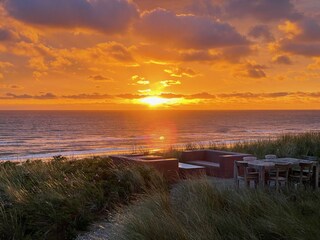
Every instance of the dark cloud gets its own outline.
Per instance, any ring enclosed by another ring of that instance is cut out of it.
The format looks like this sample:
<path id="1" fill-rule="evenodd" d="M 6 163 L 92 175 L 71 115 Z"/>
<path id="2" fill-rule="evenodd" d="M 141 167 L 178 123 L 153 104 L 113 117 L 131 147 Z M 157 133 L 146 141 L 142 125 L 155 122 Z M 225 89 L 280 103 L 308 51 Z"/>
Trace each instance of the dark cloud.
<path id="1" fill-rule="evenodd" d="M 122 45 L 123 44 L 117 43 L 111 43 L 108 49 L 110 55 L 115 59 L 122 62 L 133 62 L 134 60 L 133 56 L 132 55 L 127 48 Z"/>
<path id="2" fill-rule="evenodd" d="M 241 58 L 246 57 L 248 57 L 253 51 L 248 44 L 244 46 L 234 46 L 228 47 L 223 49 L 221 56 L 222 59 L 232 62 L 238 62 Z"/>
<path id="3" fill-rule="evenodd" d="M 303 19 L 305 20 L 299 22 L 298 24 L 299 28 L 301 31 L 295 38 L 294 40 L 307 41 L 313 42 L 314 41 L 320 41 L 320 24 L 316 20 L 308 18 Z"/>
<path id="4" fill-rule="evenodd" d="M 291 32 L 285 28 L 284 24 L 283 30 L 289 35 L 287 38 L 281 39 L 278 43 L 279 49 L 285 52 L 293 53 L 294 54 L 301 55 L 309 57 L 316 57 L 320 56 L 320 25 L 318 21 L 308 17 L 303 18 L 298 21 L 290 22 L 285 23 L 293 26 L 293 30 Z"/>
<path id="5" fill-rule="evenodd" d="M 57 96 L 51 93 L 44 93 L 46 94 L 38 95 L 34 96 L 35 99 L 53 99 L 57 98 Z"/>
<path id="6" fill-rule="evenodd" d="M 39 95 L 25 94 L 20 94 L 20 95 L 12 93 L 8 93 L 3 97 L 0 98 L 3 99 L 36 99 L 41 100 L 60 99 L 81 99 L 109 99 L 114 97 L 112 95 L 104 94 L 92 93 L 94 94 L 84 94 L 68 95 L 58 96 L 52 93 L 44 93 Z"/>
<path id="7" fill-rule="evenodd" d="M 191 95 L 185 94 L 167 93 L 162 93 L 160 96 L 160 97 L 172 99 L 173 98 L 177 98 L 194 99 L 212 99 L 216 98 L 216 96 L 206 92 L 201 92 L 203 93 L 189 94 Z"/>
<path id="8" fill-rule="evenodd" d="M 274 57 L 272 60 L 273 63 L 284 64 L 290 65 L 292 64 L 292 60 L 288 57 L 290 56 L 284 55 L 281 55 Z"/>
<path id="9" fill-rule="evenodd" d="M 220 6 L 216 2 L 216 0 L 181 0 L 177 1 L 169 0 L 162 0 L 158 1 L 154 0 L 134 0 L 134 2 L 138 5 L 139 9 L 143 11 L 148 10 L 152 10 L 158 8 L 162 8 L 170 10 L 180 14 L 189 14 L 209 16 L 219 16 L 221 12 Z"/>
<path id="10" fill-rule="evenodd" d="M 179 10 L 183 8 L 192 2 L 194 0 L 178 0 L 180 1 L 166 0 L 157 1 L 151 0 L 134 0 L 134 2 L 138 5 L 139 9 L 143 10 L 151 10 L 157 8 L 164 8 L 176 11 L 177 10 Z"/>
<path id="11" fill-rule="evenodd" d="M 301 14 L 297 12 L 293 4 L 290 0 L 228 0 L 224 2 L 223 8 L 226 16 L 230 18 L 252 18 L 257 19 L 261 21 L 269 21 L 285 19 L 297 19 L 301 17 Z"/>
<path id="12" fill-rule="evenodd" d="M 187 95 L 180 94 L 170 93 L 163 93 L 159 96 L 161 97 L 170 99 L 177 98 L 183 98 Z"/>
<path id="13" fill-rule="evenodd" d="M 239 93 L 235 92 L 237 93 L 232 93 L 218 94 L 217 97 L 222 98 L 246 98 L 244 99 L 251 98 L 277 98 L 284 97 L 292 95 L 296 95 L 296 93 L 282 92 L 264 93 L 253 93 L 249 92 Z"/>
<path id="14" fill-rule="evenodd" d="M 23 89 L 23 87 L 19 85 L 12 84 L 6 85 L 8 84 L 0 84 L 0 89 L 15 89 L 15 90 L 19 89 Z"/>
<path id="15" fill-rule="evenodd" d="M 162 9 L 158 9 L 148 12 L 142 15 L 141 20 L 136 26 L 136 30 L 139 34 L 152 41 L 176 47 L 177 48 L 203 49 L 225 47 L 230 46 L 247 45 L 249 44 L 248 40 L 237 32 L 235 28 L 228 24 L 213 20 L 207 17 L 201 17 L 190 15 L 177 15 L 173 12 Z"/>
<path id="16" fill-rule="evenodd" d="M 0 84 L 0 89 L 12 89 L 16 90 L 19 89 L 23 89 L 23 87 L 19 85 L 9 84 L 10 85 L 6 84 Z"/>
<path id="17" fill-rule="evenodd" d="M 66 95 L 62 96 L 62 98 L 71 99 L 109 99 L 114 97 L 108 94 L 101 94 L 97 93 L 89 94 L 81 93 L 83 94 L 70 95 Z"/>
<path id="18" fill-rule="evenodd" d="M 206 92 L 201 92 L 203 93 L 189 94 L 191 95 L 186 94 L 182 94 L 168 93 L 162 93 L 160 96 L 160 97 L 172 99 L 173 98 L 177 98 L 194 99 L 212 99 L 216 98 L 216 96 Z"/>
<path id="19" fill-rule="evenodd" d="M 320 96 L 320 92 L 275 92 L 263 93 L 241 92 L 227 93 L 215 94 L 211 94 L 207 92 L 201 92 L 203 93 L 189 94 L 164 93 L 163 93 L 159 95 L 161 97 L 171 99 L 175 98 L 194 99 L 212 100 L 215 99 L 258 99 L 256 98 L 265 99 L 274 99 L 286 97 L 297 98 L 319 98 Z M 146 97 L 146 95 L 123 94 L 123 98 L 130 99 L 138 99 Z"/>
<path id="20" fill-rule="evenodd" d="M 285 92 L 277 92 L 273 93 L 270 93 L 264 94 L 261 96 L 273 98 L 284 97 L 289 96 L 293 93 Z"/>
<path id="21" fill-rule="evenodd" d="M 10 85 L 10 88 L 15 89 L 21 89 L 22 87 L 18 85 Z"/>
<path id="22" fill-rule="evenodd" d="M 279 50 L 290 53 L 310 57 L 316 57 L 320 56 L 320 25 L 318 21 L 308 17 L 303 18 L 298 21 L 290 22 L 286 22 L 287 25 L 292 25 L 292 30 L 288 29 L 287 31 L 285 24 L 283 27 L 283 31 L 288 34 L 288 37 L 280 40 L 278 43 Z"/>
<path id="23" fill-rule="evenodd" d="M 316 98 L 320 98 L 320 92 L 297 92 L 296 95 L 300 97 L 307 97 Z"/>
<path id="24" fill-rule="evenodd" d="M 91 75 L 93 76 L 89 76 L 89 80 L 95 81 L 98 82 L 109 82 L 114 80 L 111 78 L 100 75 Z"/>
<path id="25" fill-rule="evenodd" d="M 12 93 L 7 93 L 4 98 L 3 96 L 2 99 L 30 99 L 34 98 L 32 95 L 26 94 L 17 95 Z"/>
<path id="26" fill-rule="evenodd" d="M 14 35 L 13 34 L 10 30 L 3 28 L 0 27 L 0 42 L 5 41 L 9 41 L 13 39 L 14 39 Z"/>
<path id="27" fill-rule="evenodd" d="M 275 92 L 263 93 L 241 92 L 225 93 L 215 94 L 211 94 L 207 92 L 198 93 L 194 94 L 183 94 L 171 93 L 169 92 L 160 94 L 159 97 L 171 99 L 176 98 L 182 98 L 191 100 L 194 99 L 210 100 L 217 99 L 274 99 L 286 97 L 293 98 L 320 98 L 320 92 Z M 41 95 L 37 95 L 25 94 L 17 95 L 12 93 L 8 93 L 4 96 L 0 96 L 0 99 L 4 99 L 8 100 L 13 99 L 36 99 L 40 100 L 57 99 L 69 99 L 86 100 L 109 99 L 118 98 L 132 100 L 136 99 L 140 99 L 151 96 L 150 95 L 136 94 L 124 94 L 114 95 L 94 93 L 90 94 L 81 94 L 73 95 L 57 96 L 51 93 L 46 93 Z"/>
<path id="28" fill-rule="evenodd" d="M 217 96 L 220 98 L 256 98 L 260 96 L 259 94 L 255 94 L 250 92 L 240 93 L 234 92 L 236 93 L 226 93 L 218 94 Z"/>
<path id="29" fill-rule="evenodd" d="M 197 50 L 195 51 L 189 51 L 183 52 L 179 55 L 181 55 L 181 60 L 184 61 L 198 61 L 209 62 L 217 60 L 222 58 L 221 54 L 213 54 L 208 51 L 204 50 Z"/>
<path id="30" fill-rule="evenodd" d="M 239 70 L 236 74 L 236 75 L 244 77 L 255 78 L 262 78 L 266 77 L 266 72 L 265 74 L 264 70 L 266 67 L 262 65 L 250 63 L 247 63 L 240 69 Z"/>
<path id="31" fill-rule="evenodd" d="M 206 92 L 202 92 L 202 93 L 193 94 L 187 97 L 187 98 L 194 99 L 212 99 L 216 98 L 216 96 Z"/>
<path id="32" fill-rule="evenodd" d="M 51 93 L 47 93 L 39 95 L 22 94 L 20 95 L 15 94 L 11 93 L 7 93 L 5 97 L 2 98 L 7 99 L 44 99 L 42 100 L 51 99 L 56 99 L 57 97 L 57 96 Z"/>
<path id="33" fill-rule="evenodd" d="M 184 11 L 190 13 L 197 15 L 208 16 L 216 17 L 218 18 L 221 14 L 221 7 L 217 4 L 213 2 L 215 1 L 209 0 L 192 0 L 187 6 L 183 8 Z"/>
<path id="34" fill-rule="evenodd" d="M 201 62 L 206 62 L 210 63 L 219 60 L 225 60 L 231 62 L 238 62 L 241 58 L 246 57 L 251 54 L 252 54 L 253 51 L 249 45 L 244 45 L 242 46 L 235 46 L 225 47 L 221 49 L 218 50 L 220 51 L 213 52 L 209 50 L 203 50 L 181 51 L 180 54 L 180 60 L 188 62 L 196 61 Z"/>
<path id="35" fill-rule="evenodd" d="M 90 0 L 92 1 L 84 0 L 6 0 L 4 5 L 9 14 L 22 21 L 34 24 L 56 27 L 67 28 L 74 28 L 81 27 L 94 29 L 108 33 L 117 33 L 126 29 L 131 21 L 139 15 L 135 5 L 131 2 L 127 0 Z"/>
<path id="36" fill-rule="evenodd" d="M 290 40 L 284 40 L 279 43 L 280 49 L 283 51 L 295 54 L 300 55 L 311 57 L 316 57 L 320 56 L 320 42 L 311 43 L 301 42 L 297 42 Z"/>
<path id="37" fill-rule="evenodd" d="M 118 94 L 120 95 L 116 95 L 116 97 L 124 99 L 140 99 L 146 97 L 145 95 L 131 94 Z"/>
<path id="38" fill-rule="evenodd" d="M 267 25 L 257 25 L 250 29 L 250 30 L 248 34 L 250 36 L 257 39 L 258 38 L 260 38 L 266 41 L 273 41 L 274 39 L 274 37 L 269 28 Z"/>

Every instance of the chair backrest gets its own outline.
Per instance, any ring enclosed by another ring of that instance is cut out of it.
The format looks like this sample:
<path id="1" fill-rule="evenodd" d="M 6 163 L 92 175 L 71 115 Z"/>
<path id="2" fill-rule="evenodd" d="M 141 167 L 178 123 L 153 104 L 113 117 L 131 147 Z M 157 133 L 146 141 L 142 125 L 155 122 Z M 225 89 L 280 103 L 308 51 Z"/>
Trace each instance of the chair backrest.
<path id="1" fill-rule="evenodd" d="M 291 167 L 291 164 L 287 163 L 276 163 L 275 165 L 275 169 L 279 170 L 280 171 L 289 171 Z"/>
<path id="2" fill-rule="evenodd" d="M 235 161 L 236 166 L 239 167 L 244 167 L 242 168 L 248 167 L 248 163 L 243 161 Z"/>
<path id="3" fill-rule="evenodd" d="M 248 163 L 243 161 L 235 161 L 236 169 L 236 176 L 239 176 L 246 177 L 247 171 Z"/>
<path id="4" fill-rule="evenodd" d="M 252 161 L 257 160 L 257 157 L 251 156 L 245 156 L 247 157 L 243 157 L 243 161 Z"/>
<path id="5" fill-rule="evenodd" d="M 306 162 L 301 162 L 299 163 L 301 174 L 304 170 L 307 174 L 311 174 L 312 172 L 313 164 L 311 161 L 310 163 Z"/>
<path id="6" fill-rule="evenodd" d="M 275 159 L 278 157 L 276 155 L 272 154 L 267 154 L 266 156 L 265 154 L 265 159 Z"/>
<path id="7" fill-rule="evenodd" d="M 276 171 L 276 177 L 278 178 L 280 174 L 285 177 L 288 178 L 290 169 L 291 169 L 291 165 L 288 163 L 276 163 L 274 167 Z"/>

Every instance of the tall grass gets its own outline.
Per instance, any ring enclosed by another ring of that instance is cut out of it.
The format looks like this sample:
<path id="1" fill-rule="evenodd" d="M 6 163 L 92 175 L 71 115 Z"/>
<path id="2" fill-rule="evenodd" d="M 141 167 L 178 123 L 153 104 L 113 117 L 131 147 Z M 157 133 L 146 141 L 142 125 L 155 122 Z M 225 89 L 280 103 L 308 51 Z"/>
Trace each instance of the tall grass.
<path id="1" fill-rule="evenodd" d="M 142 193 L 151 188 L 160 188 L 164 186 L 163 178 L 153 170 L 145 167 L 131 167 L 127 166 L 115 167 L 108 158 L 97 158 L 74 161 L 65 161 L 61 158 L 45 163 L 40 161 L 30 162 L 20 165 L 10 163 L 0 164 L 0 239 L 71 239 L 76 236 L 77 231 L 86 229 L 89 224 L 101 214 L 111 210 L 120 204 L 128 203 L 138 193 Z"/>
<path id="2" fill-rule="evenodd" d="M 282 135 L 277 138 L 273 139 L 262 140 L 252 141 L 241 141 L 230 145 L 224 144 L 219 144 L 211 143 L 207 146 L 200 144 L 193 143 L 185 145 L 184 149 L 176 149 L 173 147 L 166 150 L 163 154 L 167 157 L 180 157 L 182 150 L 195 150 L 208 149 L 223 150 L 237 152 L 247 153 L 255 155 L 259 158 L 263 158 L 267 154 L 275 154 L 279 157 L 296 157 L 315 156 L 320 158 L 320 132 L 306 132 L 308 133 L 296 134 L 288 134 Z"/>
<path id="3" fill-rule="evenodd" d="M 263 239 L 267 240 L 278 239 L 319 239 L 320 233 L 320 192 L 304 192 L 286 193 L 266 192 L 254 190 L 246 190 L 236 191 L 228 189 L 218 189 L 208 182 L 204 180 L 197 181 L 193 180 L 182 183 L 170 194 L 166 192 L 157 193 L 143 199 L 136 205 L 130 207 L 126 214 L 122 215 L 114 229 L 113 238 L 118 240 L 169 239 L 195 240 L 220 239 Z"/>
<path id="4" fill-rule="evenodd" d="M 257 156 L 262 157 L 267 154 L 275 154 L 280 157 L 284 157 L 288 156 L 292 157 L 315 156 L 320 157 L 320 132 L 307 132 L 309 133 L 297 134 L 289 134 L 283 135 L 273 140 L 262 140 L 254 142 L 241 142 L 226 148 L 229 150 L 239 152 L 246 152 Z"/>

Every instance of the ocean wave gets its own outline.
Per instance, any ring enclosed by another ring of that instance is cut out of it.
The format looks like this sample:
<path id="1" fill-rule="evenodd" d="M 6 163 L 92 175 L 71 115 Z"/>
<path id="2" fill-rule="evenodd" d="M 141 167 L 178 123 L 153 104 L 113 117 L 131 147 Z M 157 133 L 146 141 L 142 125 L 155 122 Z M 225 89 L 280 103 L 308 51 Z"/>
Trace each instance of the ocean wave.
<path id="1" fill-rule="evenodd" d="M 59 154 L 74 155 L 87 153 L 91 154 L 116 151 L 129 151 L 135 148 L 143 147 L 150 148 L 159 148 L 174 145 L 180 146 L 190 143 L 204 144 L 208 142 L 223 143 L 229 143 L 233 141 L 246 141 L 277 136 L 281 134 L 308 131 L 320 131 L 320 111 L 289 111 L 284 112 L 278 111 L 265 111 L 235 112 L 231 111 L 221 112 L 207 111 L 203 112 L 195 111 L 182 112 L 176 111 L 169 114 L 152 112 L 153 118 L 139 118 L 136 114 L 146 114 L 141 112 L 134 114 L 126 112 L 94 112 L 94 115 L 78 112 L 35 112 L 27 114 L 19 112 L 5 112 L 6 123 L 1 125 L 0 132 L 0 159 L 6 157 L 17 158 L 51 156 Z"/>

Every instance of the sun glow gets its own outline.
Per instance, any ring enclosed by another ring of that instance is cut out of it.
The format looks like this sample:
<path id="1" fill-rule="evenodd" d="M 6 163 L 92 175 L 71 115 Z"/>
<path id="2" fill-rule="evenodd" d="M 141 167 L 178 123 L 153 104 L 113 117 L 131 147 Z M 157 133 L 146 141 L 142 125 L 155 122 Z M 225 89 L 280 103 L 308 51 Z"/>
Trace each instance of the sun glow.
<path id="1" fill-rule="evenodd" d="M 140 100 L 140 102 L 148 105 L 154 107 L 152 106 L 157 106 L 165 104 L 169 102 L 169 100 L 167 99 L 155 96 L 149 96 L 151 97 L 146 97 Z"/>
<path id="2" fill-rule="evenodd" d="M 166 108 L 179 105 L 186 104 L 193 104 L 199 102 L 199 100 L 197 99 L 190 99 L 192 100 L 181 98 L 165 98 L 158 96 L 144 96 L 146 97 L 136 100 L 134 100 L 134 103 L 147 105 L 150 107 L 164 107 Z"/>

